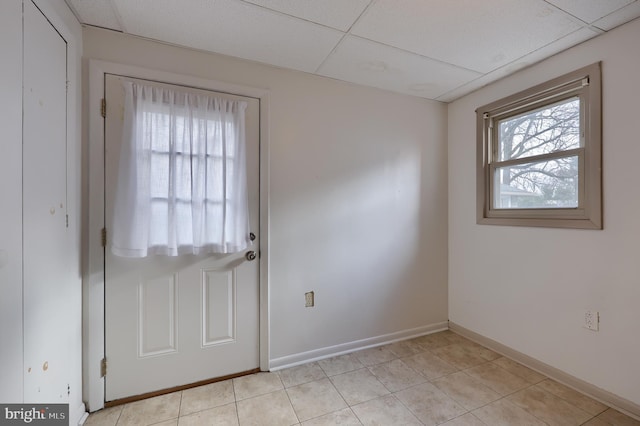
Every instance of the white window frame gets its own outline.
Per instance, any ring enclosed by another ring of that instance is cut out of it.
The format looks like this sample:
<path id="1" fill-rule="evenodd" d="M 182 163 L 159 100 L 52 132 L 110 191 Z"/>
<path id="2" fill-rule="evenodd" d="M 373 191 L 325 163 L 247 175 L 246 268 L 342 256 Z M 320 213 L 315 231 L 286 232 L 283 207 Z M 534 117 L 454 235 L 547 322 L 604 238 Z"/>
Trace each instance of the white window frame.
<path id="1" fill-rule="evenodd" d="M 601 64 L 598 62 L 544 83 L 481 107 L 476 110 L 477 120 L 477 224 L 546 227 L 596 229 L 602 229 L 602 153 Z M 574 208 L 497 208 L 494 204 L 494 170 L 509 163 L 530 162 L 570 156 L 578 156 L 578 206 Z M 526 158 L 500 162 L 497 155 L 498 137 L 498 126 L 494 123 L 568 99 L 577 97 L 580 101 L 580 133 L 582 141 L 580 148 L 555 153 L 531 156 Z"/>

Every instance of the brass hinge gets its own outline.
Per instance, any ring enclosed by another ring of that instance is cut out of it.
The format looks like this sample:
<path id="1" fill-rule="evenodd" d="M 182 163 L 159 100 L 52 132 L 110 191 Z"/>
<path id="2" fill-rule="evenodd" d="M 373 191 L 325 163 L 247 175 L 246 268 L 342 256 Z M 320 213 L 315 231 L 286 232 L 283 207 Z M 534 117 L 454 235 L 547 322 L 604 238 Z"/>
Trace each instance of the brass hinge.
<path id="1" fill-rule="evenodd" d="M 107 362 L 106 358 L 103 358 L 101 361 L 101 368 L 100 372 L 101 376 L 99 377 L 105 377 L 107 374 Z"/>
<path id="2" fill-rule="evenodd" d="M 106 99 L 104 98 L 102 99 L 101 100 L 101 115 L 106 118 Z"/>
<path id="3" fill-rule="evenodd" d="M 102 228 L 101 233 L 101 241 L 102 247 L 106 247 L 107 243 L 107 232 L 106 228 Z"/>

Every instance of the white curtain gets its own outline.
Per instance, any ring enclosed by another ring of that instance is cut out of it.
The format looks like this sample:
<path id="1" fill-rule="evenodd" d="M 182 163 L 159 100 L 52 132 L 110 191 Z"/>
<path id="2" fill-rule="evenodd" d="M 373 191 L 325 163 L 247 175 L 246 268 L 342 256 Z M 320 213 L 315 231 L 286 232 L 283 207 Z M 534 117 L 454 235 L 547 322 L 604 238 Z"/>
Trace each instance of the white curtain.
<path id="1" fill-rule="evenodd" d="M 243 250 L 249 242 L 249 220 L 245 152 L 245 102 L 200 95 L 126 81 L 122 148 L 117 182 L 111 251 L 116 255 L 127 257 L 145 257 L 149 255 L 175 256 L 185 254 L 218 253 L 231 253 Z"/>

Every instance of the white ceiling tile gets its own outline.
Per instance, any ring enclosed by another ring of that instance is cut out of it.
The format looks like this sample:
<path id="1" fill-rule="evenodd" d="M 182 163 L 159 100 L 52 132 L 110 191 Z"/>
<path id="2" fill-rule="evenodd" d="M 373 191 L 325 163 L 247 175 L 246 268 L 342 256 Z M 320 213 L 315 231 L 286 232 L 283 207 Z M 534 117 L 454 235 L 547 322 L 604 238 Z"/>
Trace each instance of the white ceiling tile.
<path id="1" fill-rule="evenodd" d="M 580 25 L 572 17 L 541 0 L 395 0 L 377 0 L 364 14 L 351 30 L 353 34 L 480 72 L 489 72 L 579 29 Z"/>
<path id="2" fill-rule="evenodd" d="M 417 55 L 357 37 L 349 36 L 344 39 L 319 70 L 318 74 L 342 80 L 432 99 L 470 80 L 477 78 L 480 74 L 436 61 Z"/>
<path id="3" fill-rule="evenodd" d="M 445 102 L 450 102 L 484 86 L 525 68 L 553 55 L 594 37 L 600 34 L 596 31 L 588 28 L 583 28 L 525 56 L 513 62 L 491 72 L 486 74 L 479 78 L 463 85 L 437 98 L 437 100 Z"/>
<path id="4" fill-rule="evenodd" d="M 122 16 L 123 23 L 130 33 L 175 44 L 196 48 L 293 69 L 311 72 L 315 71 L 344 34 L 339 31 L 288 16 L 237 0 L 182 0 L 178 2 L 174 0 L 114 0 Z"/>
<path id="5" fill-rule="evenodd" d="M 307 20 L 338 29 L 343 31 L 347 31 L 364 10 L 371 0 L 324 0 L 320 1 L 316 0 L 244 0 L 251 3 Z"/>
<path id="6" fill-rule="evenodd" d="M 511 74 L 517 70 L 541 61 L 563 51 L 601 34 L 602 32 L 585 27 L 547 45 L 506 66 L 507 74 Z"/>
<path id="7" fill-rule="evenodd" d="M 110 1 L 106 0 L 66 0 L 67 4 L 75 11 L 81 22 L 81 23 L 91 25 L 122 31 L 119 21 Z"/>
<path id="8" fill-rule="evenodd" d="M 588 23 L 592 23 L 598 19 L 611 13 L 635 1 L 633 0 L 556 0 L 546 0 L 552 4 Z"/>
<path id="9" fill-rule="evenodd" d="M 266 63 L 417 96 L 448 102 L 563 50 L 640 16 L 640 0 L 235 0 L 65 0 L 83 23 L 117 30 L 165 42 Z M 342 40 L 345 31 L 351 32 Z"/>
<path id="10" fill-rule="evenodd" d="M 603 30 L 608 31 L 618 26 L 640 17 L 640 1 L 636 0 L 635 2 L 606 16 L 599 20 L 594 22 L 593 25 Z"/>

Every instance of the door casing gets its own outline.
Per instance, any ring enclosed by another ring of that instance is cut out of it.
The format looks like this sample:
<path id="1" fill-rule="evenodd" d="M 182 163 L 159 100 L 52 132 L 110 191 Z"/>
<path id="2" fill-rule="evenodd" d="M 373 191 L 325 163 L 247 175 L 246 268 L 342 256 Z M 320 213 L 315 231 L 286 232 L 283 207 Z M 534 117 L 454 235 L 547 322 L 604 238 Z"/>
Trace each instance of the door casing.
<path id="1" fill-rule="evenodd" d="M 268 267 L 269 263 L 268 178 L 268 145 L 268 118 L 269 94 L 266 90 L 230 84 L 213 80 L 97 60 L 89 60 L 89 104 L 85 109 L 89 127 L 88 172 L 89 179 L 87 205 L 89 221 L 85 229 L 87 234 L 83 240 L 84 250 L 87 254 L 83 276 L 83 364 L 84 399 L 90 412 L 104 408 L 105 394 L 104 379 L 101 375 L 101 364 L 105 355 L 104 336 L 104 248 L 102 244 L 102 229 L 104 225 L 104 120 L 101 114 L 101 101 L 105 94 L 104 79 L 105 74 L 112 74 L 222 92 L 259 99 L 260 107 L 260 200 L 259 219 L 261 232 L 259 252 L 260 272 L 259 282 L 260 292 L 260 370 L 269 371 L 269 298 Z"/>

